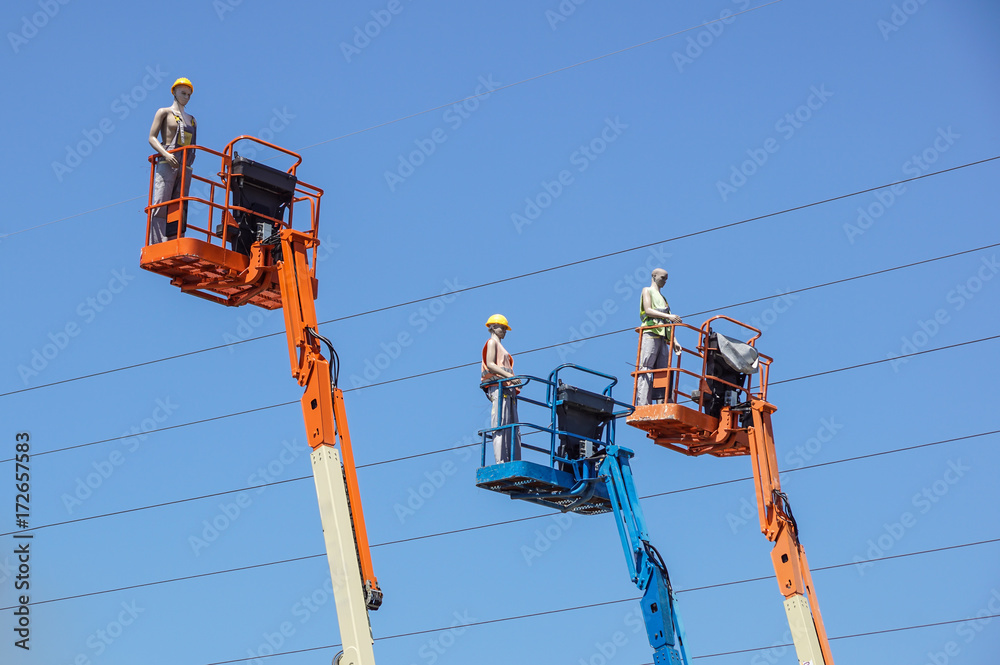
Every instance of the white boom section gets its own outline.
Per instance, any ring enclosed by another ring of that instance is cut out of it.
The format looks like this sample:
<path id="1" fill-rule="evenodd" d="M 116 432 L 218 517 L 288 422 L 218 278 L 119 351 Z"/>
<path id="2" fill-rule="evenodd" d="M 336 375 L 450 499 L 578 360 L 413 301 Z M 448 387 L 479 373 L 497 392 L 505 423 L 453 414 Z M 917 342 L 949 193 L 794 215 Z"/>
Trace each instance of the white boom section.
<path id="1" fill-rule="evenodd" d="M 361 583 L 362 577 L 356 547 L 347 491 L 343 475 L 343 468 L 338 449 L 323 445 L 314 450 L 311 457 L 328 560 L 330 569 L 343 653 L 337 665 L 374 665 L 373 639 L 364 591 Z"/>
<path id="2" fill-rule="evenodd" d="M 784 601 L 785 610 L 792 635 L 797 657 L 801 665 L 825 665 L 816 628 L 814 622 L 808 599 L 803 595 L 792 595 Z"/>

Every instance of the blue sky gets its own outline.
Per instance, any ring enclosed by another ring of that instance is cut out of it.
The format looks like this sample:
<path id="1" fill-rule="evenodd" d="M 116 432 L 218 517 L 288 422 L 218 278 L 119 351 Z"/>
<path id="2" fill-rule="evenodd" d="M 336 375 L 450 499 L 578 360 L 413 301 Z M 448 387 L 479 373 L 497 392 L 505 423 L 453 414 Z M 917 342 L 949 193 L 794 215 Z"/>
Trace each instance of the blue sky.
<path id="1" fill-rule="evenodd" d="M 995 339 L 810 378 L 798 377 L 996 336 L 1000 298 L 995 181 L 1000 151 L 996 117 L 999 7 L 987 0 L 643 2 L 424 3 L 401 0 L 335 4 L 180 0 L 166 5 L 14 0 L 0 9 L 6 111 L 4 178 L 7 203 L 0 234 L 6 280 L 0 391 L 3 460 L 13 458 L 16 432 L 31 433 L 31 651 L 14 648 L 12 609 L 3 610 L 2 662 L 54 665 L 251 662 L 252 657 L 336 644 L 336 622 L 295 382 L 290 378 L 280 316 L 249 307 L 229 309 L 190 297 L 137 266 L 144 228 L 149 123 L 179 75 L 192 79 L 200 143 L 218 150 L 237 134 L 262 134 L 303 155 L 299 177 L 324 189 L 317 312 L 338 350 L 376 574 L 387 596 L 372 618 L 379 663 L 648 663 L 652 659 L 631 601 L 478 625 L 469 624 L 634 598 L 611 517 L 565 518 L 474 488 L 478 447 L 390 460 L 470 444 L 489 414 L 473 366 L 388 382 L 477 361 L 489 314 L 504 312 L 514 328 L 505 342 L 521 371 L 542 376 L 564 361 L 627 377 L 636 339 L 627 329 L 637 324 L 638 292 L 655 266 L 671 272 L 665 293 L 674 311 L 695 325 L 717 312 L 760 324 L 760 349 L 773 357 L 776 450 L 814 576 L 837 663 L 992 663 L 1000 647 L 997 619 L 856 636 L 999 613 L 998 542 L 995 507 L 1000 497 L 992 368 L 1000 356 Z M 652 538 L 669 565 L 692 655 L 717 665 L 794 664 L 786 623 L 765 540 L 756 527 L 749 459 L 692 459 L 661 449 L 622 423 L 618 442 L 635 450 L 634 473 Z M 0 607 L 13 606 L 14 464 L 0 462 L 0 495 L 7 497 L 0 560 Z M 285 665 L 328 662 L 334 649 L 259 660 Z M 776 213 L 956 167 L 953 171 L 788 212 Z M 448 296 L 451 291 L 566 264 L 575 265 Z M 955 254 L 948 258 L 806 291 L 799 289 Z"/>

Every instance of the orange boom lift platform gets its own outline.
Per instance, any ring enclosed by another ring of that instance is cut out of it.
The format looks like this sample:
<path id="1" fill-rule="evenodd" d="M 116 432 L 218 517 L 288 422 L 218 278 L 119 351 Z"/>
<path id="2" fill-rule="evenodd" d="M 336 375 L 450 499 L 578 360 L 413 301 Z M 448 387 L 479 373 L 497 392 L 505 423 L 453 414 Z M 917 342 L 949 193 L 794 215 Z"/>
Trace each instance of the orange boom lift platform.
<path id="1" fill-rule="evenodd" d="M 697 333 L 697 346 L 693 349 L 684 348 L 679 355 L 670 354 L 668 367 L 654 370 L 637 370 L 633 405 L 642 375 L 650 375 L 655 396 L 658 390 L 663 398 L 661 402 L 636 407 L 626 419 L 628 424 L 644 431 L 657 445 L 691 456 L 709 455 L 720 457 L 750 455 L 761 531 L 774 545 L 771 555 L 800 665 L 834 665 L 804 549 L 798 538 L 798 528 L 785 493 L 781 489 L 770 418 L 777 408 L 766 400 L 771 358 L 758 352 L 755 345 L 762 332 L 727 316 L 715 316 L 697 328 L 682 323 L 638 328 L 641 337 L 644 331 L 659 327 L 668 328 L 674 336 L 684 328 Z M 745 333 L 746 342 L 716 333 L 712 326 L 725 321 Z M 682 377 L 697 382 L 697 388 L 687 394 L 680 389 Z M 690 369 L 682 366 L 685 359 L 693 360 Z"/>
<path id="2" fill-rule="evenodd" d="M 368 611 L 379 608 L 383 595 L 374 575 L 342 392 L 338 387 L 339 359 L 329 340 L 319 334 L 315 308 L 318 284 L 315 276 L 321 189 L 300 181 L 295 173 L 302 160 L 298 154 L 254 137 L 240 136 L 226 145 L 222 153 L 200 146 L 188 146 L 171 151 L 181 163 L 182 173 L 193 165 L 197 153 L 203 162 L 218 159 L 221 167 L 213 178 L 192 175 L 190 185 L 182 184 L 177 198 L 153 203 L 157 155 L 149 158 L 151 164 L 145 247 L 141 251 L 140 267 L 169 278 L 182 292 L 228 306 L 254 305 L 267 309 L 283 309 L 292 375 L 305 390 L 301 400 L 323 528 L 332 579 L 345 582 L 333 585 L 343 651 L 334 660 L 341 665 L 374 665 L 373 641 Z M 238 141 L 254 142 L 295 159 L 286 172 L 239 156 L 235 147 Z M 154 224 L 165 224 L 166 241 L 150 244 L 150 233 Z M 320 341 L 329 347 L 330 360 L 322 355 Z M 298 209 L 297 228 L 293 228 L 293 212 Z"/>

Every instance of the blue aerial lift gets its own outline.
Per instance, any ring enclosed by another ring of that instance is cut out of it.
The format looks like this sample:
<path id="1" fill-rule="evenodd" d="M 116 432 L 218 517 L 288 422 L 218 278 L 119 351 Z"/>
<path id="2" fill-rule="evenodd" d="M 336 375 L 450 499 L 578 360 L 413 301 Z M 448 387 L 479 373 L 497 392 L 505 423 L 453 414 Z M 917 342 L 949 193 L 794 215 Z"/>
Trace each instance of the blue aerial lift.
<path id="1" fill-rule="evenodd" d="M 476 486 L 561 511 L 590 515 L 614 512 L 631 579 L 642 592 L 641 606 L 650 646 L 654 649 L 654 665 L 688 665 L 682 630 L 667 570 L 660 554 L 650 542 L 629 464 L 633 451 L 615 444 L 615 420 L 634 412 L 632 405 L 613 400 L 612 390 L 617 381 L 615 377 L 572 364 L 563 364 L 551 372 L 547 379 L 524 375 L 482 383 L 484 389 L 498 384 L 507 396 L 525 390 L 532 384 L 545 387 L 545 401 L 522 395 L 516 396 L 519 406 L 530 404 L 546 409 L 550 417 L 546 426 L 524 422 L 501 424 L 501 409 L 497 409 L 496 422 L 480 432 L 483 444 L 481 467 L 476 474 Z M 518 429 L 549 434 L 548 448 L 521 443 L 522 450 L 538 453 L 539 462 L 520 459 L 487 465 L 487 444 L 499 434 L 516 437 Z M 601 393 L 584 390 L 565 383 L 559 377 L 564 370 L 573 370 L 608 382 Z"/>

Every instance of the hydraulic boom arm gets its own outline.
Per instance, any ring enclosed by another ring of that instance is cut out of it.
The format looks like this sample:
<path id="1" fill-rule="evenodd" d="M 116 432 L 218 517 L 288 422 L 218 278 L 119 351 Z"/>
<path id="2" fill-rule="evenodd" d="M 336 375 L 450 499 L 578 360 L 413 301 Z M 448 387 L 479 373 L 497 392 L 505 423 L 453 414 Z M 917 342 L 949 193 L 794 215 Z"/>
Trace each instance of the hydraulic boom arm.
<path id="1" fill-rule="evenodd" d="M 653 387 L 667 389 L 664 403 L 638 405 L 625 422 L 642 430 L 659 445 L 690 456 L 710 455 L 720 457 L 751 455 L 761 532 L 774 544 L 771 556 L 800 665 L 834 665 L 804 549 L 800 543 L 798 529 L 786 495 L 781 491 L 771 420 L 776 407 L 766 401 L 771 358 L 758 351 L 754 345 L 762 333 L 758 329 L 724 315 L 716 315 L 701 325 L 700 329 L 681 324 L 669 324 L 675 335 L 679 329 L 690 328 L 699 334 L 695 349 L 683 348 L 676 361 L 670 355 L 668 367 L 636 371 L 636 397 L 642 376 L 652 376 Z M 750 335 L 747 342 L 715 332 L 713 323 L 722 322 L 746 329 Z M 700 372 L 680 368 L 683 355 L 694 356 L 694 362 L 701 366 Z M 698 387 L 690 393 L 682 390 L 681 377 L 692 377 L 698 380 Z M 636 367 L 642 350 L 641 334 Z"/>
<path id="2" fill-rule="evenodd" d="M 156 191 L 156 156 L 151 157 L 145 243 L 140 256 L 140 267 L 167 277 L 184 292 L 228 307 L 250 304 L 269 310 L 283 308 L 292 374 L 305 391 L 301 401 L 311 456 L 343 650 L 334 660 L 339 665 L 374 665 L 373 640 L 368 611 L 378 609 L 383 598 L 373 570 L 342 393 L 337 386 L 339 360 L 331 344 L 317 332 L 315 263 L 322 190 L 299 180 L 295 173 L 302 160 L 299 154 L 252 136 L 240 136 L 228 143 L 222 153 L 195 144 L 174 150 L 189 166 L 197 150 L 221 158 L 221 169 L 214 180 L 194 175 L 207 193 L 193 193 L 183 184 L 179 198 L 161 201 Z M 239 141 L 252 141 L 295 159 L 286 172 L 239 156 L 235 149 Z M 305 232 L 292 229 L 294 204 L 306 218 Z M 321 354 L 321 340 L 330 348 L 329 360 Z M 311 249 L 313 261 L 311 267 L 306 256 Z"/>
<path id="3" fill-rule="evenodd" d="M 688 665 L 679 618 L 675 610 L 675 600 L 666 567 L 658 552 L 650 543 L 628 460 L 633 455 L 631 451 L 613 445 L 606 448 L 606 456 L 599 468 L 599 476 L 604 478 L 612 504 L 632 580 L 643 593 L 641 605 L 650 646 L 654 649 L 654 665 Z"/>
<path id="4" fill-rule="evenodd" d="M 787 497 L 781 490 L 771 424 L 771 414 L 777 409 L 763 399 L 751 398 L 749 405 L 752 417 L 752 426 L 748 428 L 748 432 L 761 531 L 775 545 L 771 555 L 780 590 L 785 598 L 784 604 L 799 663 L 815 665 L 834 665 L 804 549 L 799 541 L 797 527 Z"/>
<path id="5" fill-rule="evenodd" d="M 313 450 L 311 455 L 344 654 L 338 662 L 342 665 L 374 665 L 373 642 L 368 613 L 381 605 L 382 593 L 374 576 L 342 393 L 336 384 L 339 363 L 331 344 L 330 350 L 334 366 L 321 354 L 320 340 L 330 343 L 317 332 L 314 284 L 307 261 L 307 251 L 318 242 L 313 236 L 290 229 L 281 231 L 281 260 L 277 269 L 283 306 L 292 374 L 305 389 L 301 400 L 308 441 Z"/>

